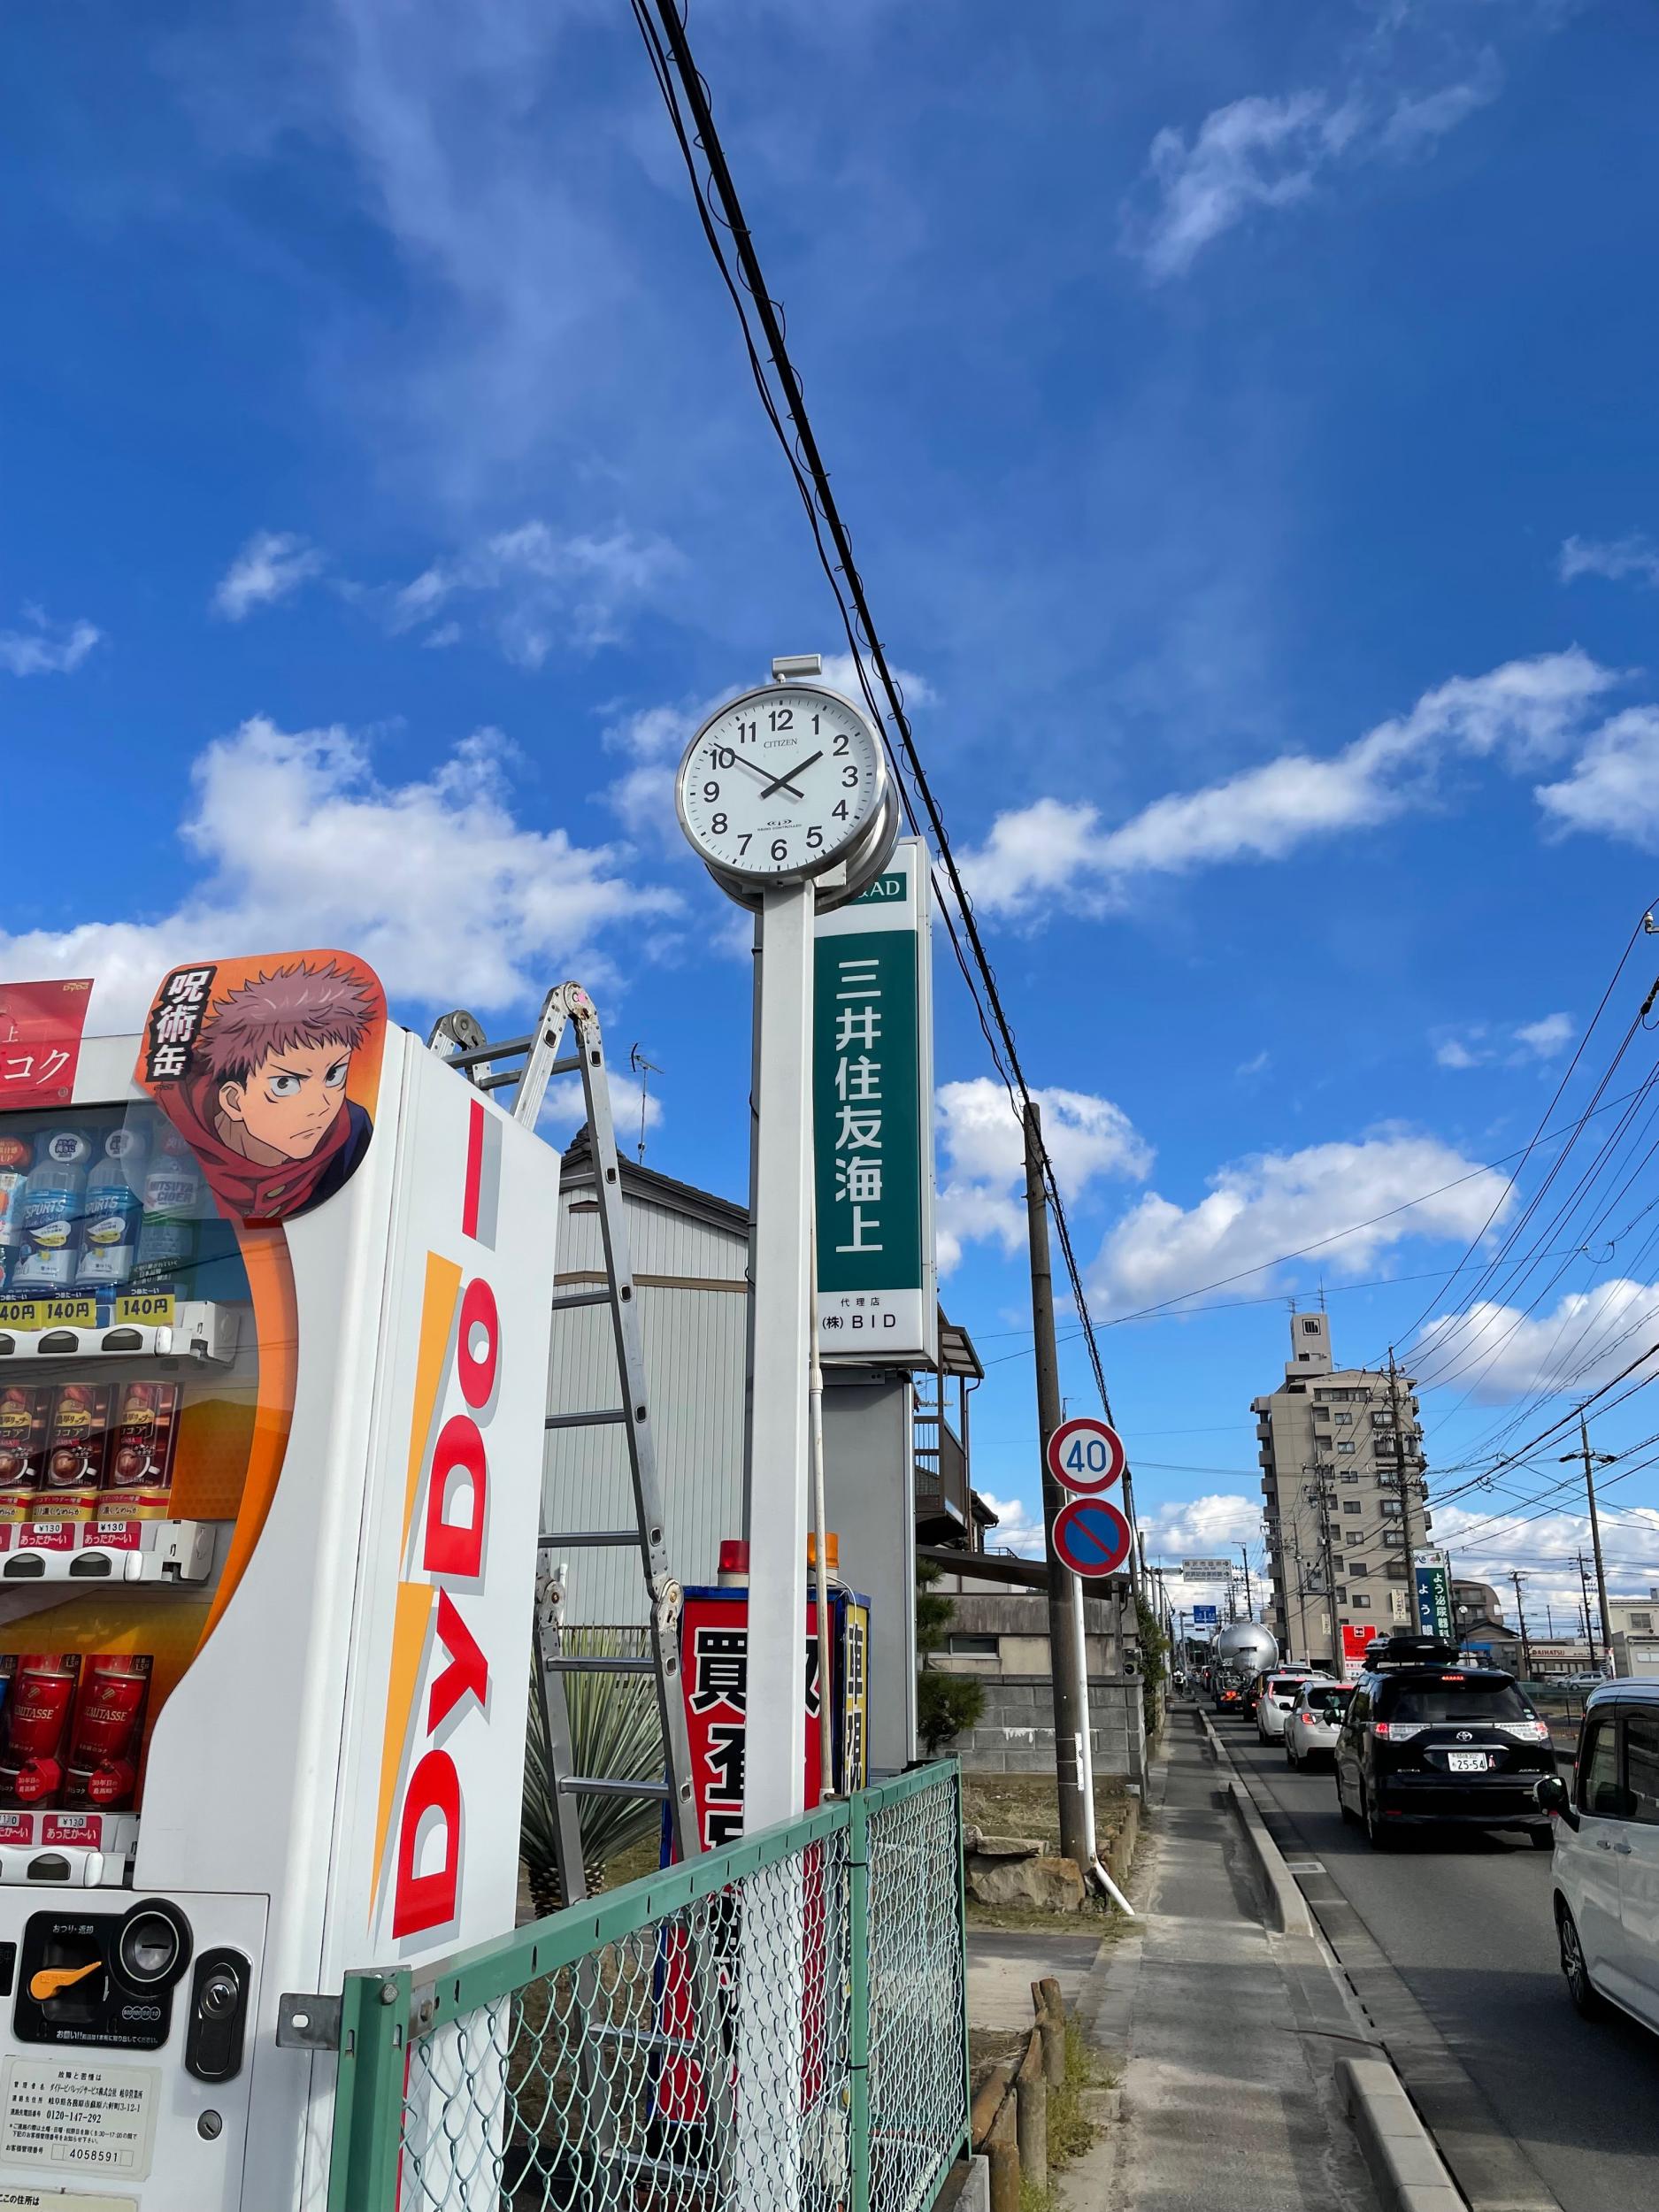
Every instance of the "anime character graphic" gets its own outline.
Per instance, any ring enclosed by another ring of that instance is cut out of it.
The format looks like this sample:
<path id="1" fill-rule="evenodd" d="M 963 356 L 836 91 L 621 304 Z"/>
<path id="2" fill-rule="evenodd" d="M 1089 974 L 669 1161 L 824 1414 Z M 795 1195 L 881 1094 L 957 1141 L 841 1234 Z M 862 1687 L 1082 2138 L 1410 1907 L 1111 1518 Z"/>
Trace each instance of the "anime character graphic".
<path id="1" fill-rule="evenodd" d="M 175 1129 L 188 1143 L 220 1208 L 248 1223 L 293 1219 L 324 1201 L 345 1184 L 363 1156 L 373 1132 L 368 1110 L 347 1094 L 354 1056 L 372 1041 L 377 1060 L 384 1012 L 373 976 L 333 956 L 302 956 L 276 964 L 236 964 L 245 979 L 215 993 L 224 965 L 173 972 L 152 1006 L 143 1079 Z"/>

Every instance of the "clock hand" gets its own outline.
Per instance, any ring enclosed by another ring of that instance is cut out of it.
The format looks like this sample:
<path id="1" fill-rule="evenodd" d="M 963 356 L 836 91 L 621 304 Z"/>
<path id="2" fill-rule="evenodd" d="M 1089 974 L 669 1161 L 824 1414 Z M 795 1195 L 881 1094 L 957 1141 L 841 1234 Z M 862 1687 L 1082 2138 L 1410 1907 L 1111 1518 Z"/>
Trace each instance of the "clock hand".
<path id="1" fill-rule="evenodd" d="M 803 795 L 790 785 L 790 779 L 802 773 L 824 756 L 821 749 L 769 783 L 760 795 L 764 799 L 787 786 L 791 788 L 793 795 L 800 798 Z"/>
<path id="2" fill-rule="evenodd" d="M 783 777 L 768 784 L 767 790 L 761 795 L 763 798 L 781 787 L 788 790 L 792 796 L 800 799 L 805 795 L 788 780 L 790 777 L 799 772 L 799 770 L 791 770 Z M 741 754 L 733 754 L 736 764 L 764 780 L 768 772 L 766 769 L 750 761 Z"/>

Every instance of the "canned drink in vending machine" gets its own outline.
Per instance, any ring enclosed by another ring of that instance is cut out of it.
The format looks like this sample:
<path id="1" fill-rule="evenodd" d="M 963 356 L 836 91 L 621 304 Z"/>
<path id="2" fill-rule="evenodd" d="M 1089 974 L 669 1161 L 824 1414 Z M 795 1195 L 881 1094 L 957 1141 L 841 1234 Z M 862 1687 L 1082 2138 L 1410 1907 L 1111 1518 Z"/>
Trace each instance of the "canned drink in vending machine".
<path id="1" fill-rule="evenodd" d="M 19 1523 L 32 1518 L 34 1496 L 44 1479 L 44 1461 L 55 1391 L 53 1386 L 6 1382 L 0 1385 L 0 1524 Z"/>
<path id="2" fill-rule="evenodd" d="M 0 1754 L 0 1809 L 36 1809 L 58 1804 L 64 1785 L 64 1754 L 81 1663 L 80 1654 L 29 1654 L 17 1659 L 6 1709 L 5 1747 Z"/>

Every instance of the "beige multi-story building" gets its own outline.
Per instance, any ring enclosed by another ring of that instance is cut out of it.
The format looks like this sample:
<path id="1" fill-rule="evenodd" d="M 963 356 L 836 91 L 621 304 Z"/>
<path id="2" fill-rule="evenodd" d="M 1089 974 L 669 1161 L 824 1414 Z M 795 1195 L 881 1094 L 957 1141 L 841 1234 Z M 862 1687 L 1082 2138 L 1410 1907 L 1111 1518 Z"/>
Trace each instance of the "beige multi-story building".
<path id="1" fill-rule="evenodd" d="M 1406 1512 L 1410 1511 L 1413 1548 L 1425 1549 L 1430 1528 L 1417 1403 L 1410 1377 L 1333 1366 L 1328 1313 L 1293 1312 L 1291 1355 L 1281 1386 L 1254 1402 L 1272 1578 L 1271 1624 L 1287 1657 L 1324 1662 L 1341 1672 L 1340 1625 L 1372 1626 L 1385 1632 L 1412 1622 L 1406 1580 Z"/>

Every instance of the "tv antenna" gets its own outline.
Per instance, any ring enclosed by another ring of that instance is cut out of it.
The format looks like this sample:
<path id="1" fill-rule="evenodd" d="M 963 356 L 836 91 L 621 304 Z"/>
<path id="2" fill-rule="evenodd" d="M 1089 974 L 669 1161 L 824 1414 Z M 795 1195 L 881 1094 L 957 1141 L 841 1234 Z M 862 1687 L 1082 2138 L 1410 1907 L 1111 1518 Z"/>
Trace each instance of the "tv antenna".
<path id="1" fill-rule="evenodd" d="M 630 1049 L 628 1065 L 640 1077 L 640 1128 L 637 1149 L 638 1159 L 641 1164 L 645 1158 L 649 1074 L 665 1072 L 663 1068 L 649 1061 L 644 1056 L 639 1044 L 635 1043 Z"/>

